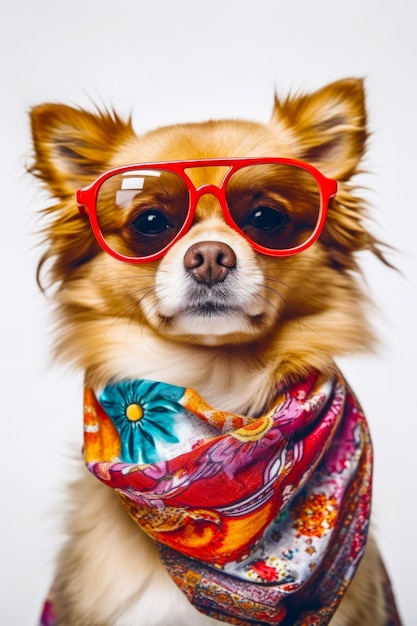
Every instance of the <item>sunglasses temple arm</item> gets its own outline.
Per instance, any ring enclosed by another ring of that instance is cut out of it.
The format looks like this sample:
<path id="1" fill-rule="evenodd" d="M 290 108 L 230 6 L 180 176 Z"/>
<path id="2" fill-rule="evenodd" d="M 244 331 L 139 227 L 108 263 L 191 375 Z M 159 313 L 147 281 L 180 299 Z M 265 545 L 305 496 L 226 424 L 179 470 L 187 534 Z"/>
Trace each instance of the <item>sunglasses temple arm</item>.
<path id="1" fill-rule="evenodd" d="M 86 217 L 90 214 L 88 211 L 87 206 L 83 200 L 83 191 L 79 189 L 76 193 L 76 201 L 78 209 L 79 212 L 81 216 Z"/>

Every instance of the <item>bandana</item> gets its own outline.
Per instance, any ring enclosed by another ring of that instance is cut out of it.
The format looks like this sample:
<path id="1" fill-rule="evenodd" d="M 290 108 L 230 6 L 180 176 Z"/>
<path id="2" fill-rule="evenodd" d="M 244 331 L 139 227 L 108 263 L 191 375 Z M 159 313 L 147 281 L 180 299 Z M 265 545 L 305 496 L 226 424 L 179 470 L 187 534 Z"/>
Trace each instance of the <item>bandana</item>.
<path id="1" fill-rule="evenodd" d="M 364 551 L 369 522 L 372 474 L 372 449 L 366 421 L 358 403 L 341 376 L 328 380 L 313 372 L 308 378 L 275 397 L 269 409 L 257 419 L 212 409 L 194 390 L 146 380 L 128 380 L 109 385 L 97 397 L 92 389 L 85 389 L 84 454 L 88 469 L 100 480 L 115 490 L 123 506 L 139 527 L 156 541 L 162 562 L 173 580 L 198 610 L 218 620 L 241 626 L 266 625 L 326 625 L 334 614 L 358 566 Z M 387 606 L 395 607 L 391 592 L 387 589 Z M 41 623 L 53 626 L 53 617 Z M 400 624 L 394 618 L 386 624 Z"/>

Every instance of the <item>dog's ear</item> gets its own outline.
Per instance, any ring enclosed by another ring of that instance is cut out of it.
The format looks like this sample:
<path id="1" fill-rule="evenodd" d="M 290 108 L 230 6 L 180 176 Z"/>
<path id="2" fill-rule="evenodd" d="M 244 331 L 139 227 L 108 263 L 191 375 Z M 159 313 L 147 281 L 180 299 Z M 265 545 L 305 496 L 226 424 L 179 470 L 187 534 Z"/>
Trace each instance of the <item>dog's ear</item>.
<path id="1" fill-rule="evenodd" d="M 355 171 L 364 152 L 367 137 L 366 124 L 365 98 L 363 81 L 359 79 L 349 78 L 328 85 L 312 94 L 290 97 L 283 100 L 276 98 L 271 124 L 289 129 L 293 134 L 299 146 L 299 158 L 314 164 L 328 176 L 341 180 L 347 180 Z"/>
<path id="2" fill-rule="evenodd" d="M 86 184 L 107 168 L 116 148 L 123 142 L 134 135 L 130 120 L 124 121 L 113 112 L 108 111 L 93 113 L 63 105 L 46 103 L 31 109 L 31 124 L 35 155 L 35 159 L 31 171 L 46 183 L 50 190 L 56 197 L 63 198 L 74 193 L 75 189 Z"/>

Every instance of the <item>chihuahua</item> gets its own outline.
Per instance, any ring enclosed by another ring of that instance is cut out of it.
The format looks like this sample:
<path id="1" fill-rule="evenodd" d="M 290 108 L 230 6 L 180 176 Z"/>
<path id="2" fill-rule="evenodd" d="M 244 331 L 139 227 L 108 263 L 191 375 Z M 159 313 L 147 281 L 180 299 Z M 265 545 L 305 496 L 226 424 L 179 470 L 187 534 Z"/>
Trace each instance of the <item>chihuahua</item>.
<path id="1" fill-rule="evenodd" d="M 30 111 L 35 155 L 31 172 L 46 185 L 52 200 L 43 213 L 45 251 L 38 271 L 47 268 L 56 306 L 56 356 L 84 372 L 86 389 L 85 451 L 89 473 L 82 464 L 68 488 L 70 508 L 64 523 L 68 538 L 59 555 L 45 623 L 63 626 L 207 626 L 217 624 L 318 624 L 376 626 L 400 624 L 383 565 L 363 511 L 369 510 L 370 480 L 365 429 L 347 464 L 361 475 L 347 474 L 345 487 L 329 492 L 336 479 L 326 469 L 325 508 L 313 489 L 302 513 L 311 521 L 301 524 L 298 484 L 304 495 L 323 467 L 340 452 L 346 409 L 328 426 L 331 442 L 318 443 L 316 425 L 327 426 L 340 396 L 340 375 L 334 359 L 373 347 L 375 339 L 366 319 L 368 302 L 361 285 L 357 254 L 368 250 L 384 262 L 383 246 L 366 228 L 367 209 L 352 181 L 365 151 L 367 136 L 364 88 L 361 79 L 343 79 L 311 93 L 276 99 L 269 124 L 230 120 L 174 125 L 136 136 L 131 123 L 109 110 L 91 112 L 58 104 L 43 104 Z M 115 399 L 140 391 L 148 400 L 129 400 L 121 413 L 114 410 Z M 106 432 L 115 445 L 106 457 L 103 452 Z M 312 433 L 317 439 L 312 458 L 306 461 Z M 165 397 L 163 411 L 152 395 L 161 390 Z M 297 553 L 310 560 L 296 572 Z M 277 548 L 286 537 L 286 562 Z M 312 525 L 312 510 L 320 516 L 320 528 Z M 343 407 L 356 402 L 347 391 Z M 318 403 L 328 411 L 323 419 L 317 412 Z M 356 420 L 361 411 L 356 407 L 348 418 Z M 355 531 L 345 530 L 354 518 Z M 196 482 L 183 483 L 185 473 Z M 348 551 L 343 543 L 352 534 Z M 102 440 L 97 454 L 98 430 Z"/>

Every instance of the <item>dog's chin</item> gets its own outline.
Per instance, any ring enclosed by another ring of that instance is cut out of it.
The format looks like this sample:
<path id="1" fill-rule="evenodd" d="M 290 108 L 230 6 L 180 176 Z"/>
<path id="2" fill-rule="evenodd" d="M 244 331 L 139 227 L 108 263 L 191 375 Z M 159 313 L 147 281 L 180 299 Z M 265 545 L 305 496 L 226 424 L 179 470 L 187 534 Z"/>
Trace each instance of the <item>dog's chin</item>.
<path id="1" fill-rule="evenodd" d="M 188 307 L 168 316 L 158 314 L 158 331 L 162 334 L 176 339 L 208 346 L 215 346 L 233 343 L 245 343 L 253 340 L 261 334 L 265 326 L 265 317 L 264 313 L 249 314 L 238 307 L 230 307 L 209 302 L 207 303 Z"/>

